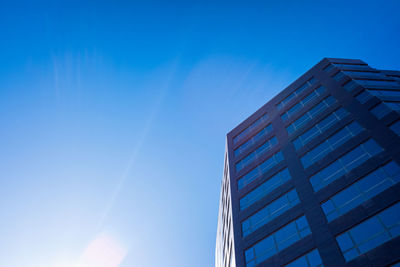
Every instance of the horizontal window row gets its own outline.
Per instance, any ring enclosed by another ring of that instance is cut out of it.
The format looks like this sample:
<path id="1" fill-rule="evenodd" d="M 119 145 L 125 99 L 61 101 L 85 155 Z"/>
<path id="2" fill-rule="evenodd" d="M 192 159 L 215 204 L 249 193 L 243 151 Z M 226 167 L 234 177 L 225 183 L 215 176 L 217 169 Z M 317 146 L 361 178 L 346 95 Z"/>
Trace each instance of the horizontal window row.
<path id="1" fill-rule="evenodd" d="M 300 158 L 304 168 L 306 168 L 310 166 L 325 156 L 329 153 L 333 151 L 344 143 L 352 138 L 364 130 L 357 122 L 353 122 L 348 125 L 331 136 L 322 143 L 318 145 Z"/>
<path id="2" fill-rule="evenodd" d="M 350 114 L 343 108 L 340 108 L 327 117 L 299 136 L 293 141 L 293 143 L 296 149 L 297 150 L 309 143 L 312 140 L 327 130 L 339 121 L 345 117 Z"/>
<path id="3" fill-rule="evenodd" d="M 322 262 L 322 260 L 317 249 L 315 249 L 298 258 L 285 266 L 286 267 L 322 267 L 324 266 Z"/>
<path id="4" fill-rule="evenodd" d="M 334 67 L 335 66 L 340 69 L 345 70 L 371 70 L 371 68 L 367 65 L 351 64 L 344 64 L 334 63 Z"/>
<path id="5" fill-rule="evenodd" d="M 396 133 L 396 134 L 400 136 L 400 121 L 398 121 L 394 123 L 390 126 L 390 129 Z"/>
<path id="6" fill-rule="evenodd" d="M 383 74 L 378 72 L 364 71 L 343 71 L 343 73 L 351 77 L 357 77 L 374 78 L 385 78 L 385 74 L 384 76 Z"/>
<path id="7" fill-rule="evenodd" d="M 345 83 L 343 86 L 347 91 L 351 91 L 359 85 L 360 85 L 366 88 L 370 88 L 395 89 L 399 88 L 400 90 L 400 84 L 394 81 L 378 80 L 365 80 L 357 79 L 355 80 L 351 80 Z"/>
<path id="8" fill-rule="evenodd" d="M 317 98 L 323 94 L 326 90 L 325 87 L 321 86 L 309 94 L 299 102 L 291 108 L 281 115 L 281 117 L 284 121 L 295 114 L 300 110 L 306 105 L 313 100 Z"/>
<path id="9" fill-rule="evenodd" d="M 358 71 L 356 70 L 364 71 L 373 70 L 368 65 L 352 64 L 336 63 L 335 63 L 327 65 L 323 70 L 326 72 L 329 72 L 334 66 L 342 70 L 347 70 Z"/>
<path id="10" fill-rule="evenodd" d="M 286 225 L 281 228 L 265 238 L 251 247 L 245 251 L 245 259 L 247 267 L 253 267 L 269 258 L 277 253 L 282 250 L 288 247 L 301 239 L 311 234 L 311 232 L 305 216 L 303 216 Z"/>
<path id="11" fill-rule="evenodd" d="M 400 97 L 400 90 L 385 90 L 371 89 L 366 90 L 371 94 L 378 97 Z"/>
<path id="12" fill-rule="evenodd" d="M 335 80 L 340 81 L 346 76 L 346 75 L 356 79 L 354 80 L 358 81 L 359 78 L 380 79 L 378 78 L 384 79 L 388 79 L 383 74 L 375 72 L 363 71 L 364 72 L 358 71 L 339 71 L 332 76 Z M 369 81 L 367 80 L 360 80 L 363 81 Z M 363 84 L 363 82 L 360 82 L 360 84 Z"/>
<path id="13" fill-rule="evenodd" d="M 247 141 L 234 150 L 234 153 L 235 157 L 239 156 L 241 153 L 245 151 L 250 147 L 256 143 L 260 140 L 266 135 L 271 132 L 272 132 L 273 129 L 271 124 L 269 124 L 251 138 Z"/>
<path id="14" fill-rule="evenodd" d="M 332 76 L 336 81 L 339 81 L 345 77 L 344 73 L 341 71 L 338 72 Z"/>
<path id="15" fill-rule="evenodd" d="M 336 101 L 331 95 L 320 102 L 299 118 L 288 126 L 286 128 L 288 133 L 290 134 L 298 130 L 302 127 L 308 122 L 310 121 L 325 110 L 330 106 L 336 102 Z"/>
<path id="16" fill-rule="evenodd" d="M 372 98 L 373 98 L 373 95 L 372 94 L 367 91 L 369 90 L 365 90 L 355 96 L 356 100 L 363 104 L 365 103 Z"/>
<path id="17" fill-rule="evenodd" d="M 280 215 L 296 205 L 300 202 L 295 188 L 267 205 L 263 208 L 258 211 L 242 222 L 242 230 L 243 236 L 246 236 Z"/>
<path id="18" fill-rule="evenodd" d="M 351 210 L 367 200 L 377 195 L 400 181 L 400 166 L 392 161 L 384 166 L 379 168 L 365 176 L 343 190 L 337 193 L 326 201 L 321 206 L 326 216 L 328 221 L 331 221 Z"/>
<path id="19" fill-rule="evenodd" d="M 256 202 L 261 199 L 268 194 L 291 179 L 291 177 L 287 168 L 284 169 L 271 177 L 259 186 L 250 192 L 240 199 L 240 209 L 243 210 Z"/>
<path id="20" fill-rule="evenodd" d="M 400 111 L 400 102 L 383 102 L 374 107 L 370 110 L 371 112 L 376 118 L 381 119 L 392 111 Z"/>
<path id="21" fill-rule="evenodd" d="M 238 188 L 239 190 L 270 170 L 272 168 L 282 161 L 283 159 L 283 155 L 281 151 L 280 151 L 275 154 L 264 161 L 238 180 Z"/>
<path id="22" fill-rule="evenodd" d="M 235 165 L 236 169 L 237 172 L 241 170 L 250 164 L 256 159 L 258 158 L 266 152 L 270 150 L 271 148 L 277 144 L 277 139 L 275 136 L 264 142 L 264 143 L 251 153 L 241 160 Z"/>
<path id="23" fill-rule="evenodd" d="M 329 165 L 318 172 L 309 179 L 315 192 L 321 189 L 331 183 L 360 165 L 383 150 L 374 140 L 370 139 L 363 143 L 339 158 Z"/>
<path id="24" fill-rule="evenodd" d="M 374 216 L 353 227 L 349 230 L 337 236 L 336 239 L 343 254 L 346 260 L 349 261 L 357 257 L 400 235 L 400 203 L 397 203 Z"/>
<path id="25" fill-rule="evenodd" d="M 379 98 L 384 98 L 384 101 L 388 101 L 391 98 L 393 98 L 393 100 L 397 100 L 400 99 L 400 90 L 393 90 L 373 89 L 367 89 L 369 90 L 365 90 L 360 93 L 355 97 L 359 102 L 363 104 L 365 103 L 374 96 L 378 97 Z"/>
<path id="26" fill-rule="evenodd" d="M 330 64 L 326 66 L 322 69 L 326 72 L 330 72 L 329 71 L 334 68 L 334 65 L 332 64 Z"/>
<path id="27" fill-rule="evenodd" d="M 233 138 L 233 143 L 234 145 L 238 144 L 241 140 L 245 139 L 245 138 L 252 130 L 256 128 L 260 125 L 267 121 L 268 117 L 268 115 L 267 113 L 263 115 L 249 126 L 246 128 Z"/>
<path id="28" fill-rule="evenodd" d="M 315 78 L 311 78 L 292 93 L 276 105 L 279 110 L 281 109 L 288 103 L 293 99 L 304 91 L 308 88 L 314 84 L 315 84 L 316 80 Z"/>

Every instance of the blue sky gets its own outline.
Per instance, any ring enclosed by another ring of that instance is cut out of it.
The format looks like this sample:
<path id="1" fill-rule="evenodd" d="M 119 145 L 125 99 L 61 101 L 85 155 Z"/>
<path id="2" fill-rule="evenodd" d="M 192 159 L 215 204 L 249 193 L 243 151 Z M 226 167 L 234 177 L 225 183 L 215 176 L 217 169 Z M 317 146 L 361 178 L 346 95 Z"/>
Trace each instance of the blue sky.
<path id="1" fill-rule="evenodd" d="M 225 1 L 140 2 L 126 1 L 61 1 L 38 2 L 3 1 L 0 7 L 0 216 L 0 266 L 112 266 L 117 263 L 124 267 L 129 266 L 198 267 L 213 266 L 219 195 L 226 133 L 324 57 L 360 58 L 376 68 L 400 70 L 400 30 L 400 1 Z"/>

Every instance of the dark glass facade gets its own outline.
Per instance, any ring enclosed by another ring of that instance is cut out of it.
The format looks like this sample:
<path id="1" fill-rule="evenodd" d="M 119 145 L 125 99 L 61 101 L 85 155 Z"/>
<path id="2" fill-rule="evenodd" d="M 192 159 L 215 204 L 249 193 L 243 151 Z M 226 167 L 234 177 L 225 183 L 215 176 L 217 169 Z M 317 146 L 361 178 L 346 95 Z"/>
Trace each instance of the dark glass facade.
<path id="1" fill-rule="evenodd" d="M 325 58 L 229 133 L 227 139 L 218 223 L 215 262 L 215 267 L 254 266 L 395 266 L 400 265 L 400 71 L 378 70 L 359 60 Z"/>

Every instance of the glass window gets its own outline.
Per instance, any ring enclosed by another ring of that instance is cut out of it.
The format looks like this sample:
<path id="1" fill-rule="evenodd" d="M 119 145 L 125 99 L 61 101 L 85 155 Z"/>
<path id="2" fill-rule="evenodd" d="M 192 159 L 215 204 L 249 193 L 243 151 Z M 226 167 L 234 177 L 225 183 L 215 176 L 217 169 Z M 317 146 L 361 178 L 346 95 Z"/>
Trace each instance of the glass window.
<path id="1" fill-rule="evenodd" d="M 373 97 L 373 95 L 371 94 L 366 90 L 362 92 L 355 97 L 359 102 L 363 104 L 367 102 L 367 101 Z"/>
<path id="2" fill-rule="evenodd" d="M 378 72 L 364 71 L 344 71 L 345 74 L 351 77 L 357 77 L 374 78 L 385 78 L 385 76 Z"/>
<path id="3" fill-rule="evenodd" d="M 260 140 L 266 135 L 271 132 L 272 132 L 272 128 L 273 129 L 271 124 L 269 124 L 247 141 L 234 150 L 234 153 L 235 157 L 239 156 L 241 153 L 245 151 L 250 147 Z"/>
<path id="4" fill-rule="evenodd" d="M 364 130 L 357 122 L 353 122 L 342 129 L 331 136 L 322 143 L 317 146 L 301 157 L 301 161 L 305 169 L 325 156 L 329 153 L 333 151 L 341 145 Z"/>
<path id="5" fill-rule="evenodd" d="M 316 89 L 316 90 L 312 92 L 303 99 L 298 103 L 287 111 L 281 115 L 281 117 L 283 120 L 287 120 L 287 119 L 295 114 L 300 110 L 308 103 L 313 100 L 317 98 L 322 94 L 325 92 L 325 88 L 321 86 Z"/>
<path id="6" fill-rule="evenodd" d="M 348 115 L 350 114 L 345 110 L 346 109 L 340 108 L 308 130 L 301 135 L 293 141 L 293 143 L 296 149 L 297 150 L 305 145 L 335 124 L 337 122 Z"/>
<path id="7" fill-rule="evenodd" d="M 242 210 L 248 207 L 256 202 L 271 192 L 291 179 L 291 177 L 287 168 L 284 169 L 271 177 L 259 186 L 250 192 L 240 199 L 240 209 Z"/>
<path id="8" fill-rule="evenodd" d="M 257 166 L 238 180 L 238 188 L 239 190 L 264 174 L 283 160 L 283 155 L 280 151 L 275 154 Z"/>
<path id="9" fill-rule="evenodd" d="M 336 239 L 343 254 L 346 260 L 349 261 L 363 254 L 395 237 L 399 236 L 400 232 L 400 203 L 397 203 L 374 216 L 353 227 L 349 230 L 337 236 Z"/>
<path id="10" fill-rule="evenodd" d="M 336 73 L 333 77 L 334 79 L 338 81 L 342 80 L 345 76 L 343 73 L 343 72 L 340 71 Z"/>
<path id="11" fill-rule="evenodd" d="M 247 136 L 252 130 L 256 128 L 268 119 L 268 114 L 265 114 L 263 115 L 248 127 L 246 128 L 236 136 L 233 139 L 233 144 L 235 145 L 237 144 Z"/>
<path id="12" fill-rule="evenodd" d="M 350 64 L 342 64 L 336 63 L 333 65 L 343 70 L 373 70 L 367 65 Z"/>
<path id="13" fill-rule="evenodd" d="M 375 96 L 382 97 L 391 98 L 389 97 L 399 98 L 400 96 L 400 91 L 388 90 L 384 90 L 368 89 L 368 92 L 373 95 Z"/>
<path id="14" fill-rule="evenodd" d="M 315 117 L 330 106 L 336 102 L 336 100 L 331 96 L 329 96 L 312 108 L 302 116 L 295 121 L 286 128 L 289 134 L 290 134 L 304 126 L 304 125 Z"/>
<path id="15" fill-rule="evenodd" d="M 295 188 L 272 202 L 252 215 L 248 218 L 242 222 L 242 230 L 243 236 L 246 236 L 285 212 L 299 203 L 298 195 Z"/>
<path id="16" fill-rule="evenodd" d="M 363 143 L 338 159 L 312 176 L 311 175 L 310 181 L 313 187 L 314 191 L 317 191 L 331 183 L 350 171 L 363 163 L 370 158 L 374 156 L 383 150 L 374 140 L 370 139 Z"/>
<path id="17" fill-rule="evenodd" d="M 253 161 L 261 156 L 268 151 L 274 146 L 277 144 L 277 138 L 274 136 L 266 141 L 254 151 L 244 158 L 237 163 L 236 164 L 236 171 L 240 171 L 241 170 L 253 162 Z"/>
<path id="18" fill-rule="evenodd" d="M 322 261 L 318 251 L 319 250 L 315 249 L 298 258 L 285 266 L 288 267 L 323 267 Z"/>
<path id="19" fill-rule="evenodd" d="M 265 238 L 251 247 L 245 251 L 245 259 L 247 267 L 254 266 L 264 261 L 274 255 L 281 250 L 289 246 L 308 235 L 311 233 L 307 222 L 304 215 L 296 220 L 291 222 Z"/>
<path id="20" fill-rule="evenodd" d="M 393 110 L 397 111 L 400 110 L 400 103 L 398 102 L 390 102 L 386 101 L 385 104 L 390 108 Z"/>
<path id="21" fill-rule="evenodd" d="M 359 85 L 353 81 L 355 80 L 350 80 L 346 82 L 343 86 L 343 88 L 344 88 L 348 91 L 350 92 L 351 91 L 357 87 Z"/>
<path id="22" fill-rule="evenodd" d="M 345 189 L 339 192 L 326 201 L 321 206 L 328 220 L 331 221 L 344 214 L 369 199 L 377 195 L 400 181 L 400 166 L 392 160 L 391 162 L 367 175 Z"/>
<path id="23" fill-rule="evenodd" d="M 307 82 L 302 85 L 292 93 L 279 103 L 276 105 L 279 110 L 281 109 L 288 103 L 293 99 L 311 86 L 316 82 L 316 79 L 312 77 Z"/>
<path id="24" fill-rule="evenodd" d="M 365 87 L 369 87 L 373 88 L 377 87 L 378 88 L 400 88 L 400 84 L 394 81 L 380 80 L 370 80 L 357 79 L 353 80 Z"/>
<path id="25" fill-rule="evenodd" d="M 333 66 L 334 65 L 330 64 L 328 65 L 324 68 L 322 69 L 326 72 L 329 72 L 332 68 L 333 70 Z"/>
<path id="26" fill-rule="evenodd" d="M 390 129 L 396 133 L 396 134 L 400 136 L 400 121 L 398 121 L 394 123 L 390 126 Z"/>
<path id="27" fill-rule="evenodd" d="M 391 109 L 386 105 L 383 103 L 381 103 L 379 104 L 370 110 L 373 115 L 377 118 L 380 119 L 382 118 L 391 112 Z"/>

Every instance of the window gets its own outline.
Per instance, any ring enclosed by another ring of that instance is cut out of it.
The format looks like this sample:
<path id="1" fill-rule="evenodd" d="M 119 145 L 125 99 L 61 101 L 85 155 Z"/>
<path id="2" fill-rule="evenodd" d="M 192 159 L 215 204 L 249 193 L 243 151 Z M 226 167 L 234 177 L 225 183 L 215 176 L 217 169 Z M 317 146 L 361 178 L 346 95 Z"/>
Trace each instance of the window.
<path id="1" fill-rule="evenodd" d="M 283 159 L 283 155 L 280 151 L 275 154 L 260 164 L 238 180 L 238 188 L 239 190 L 270 170 L 272 168 L 282 161 Z"/>
<path id="2" fill-rule="evenodd" d="M 343 86 L 347 91 L 351 91 L 359 85 L 361 85 L 366 88 L 377 89 L 375 88 L 380 88 L 385 89 L 383 88 L 390 89 L 398 89 L 400 88 L 400 84 L 394 81 L 380 80 L 371 80 L 356 79 L 346 82 Z"/>
<path id="3" fill-rule="evenodd" d="M 331 64 L 327 65 L 323 70 L 326 72 L 328 72 L 332 69 L 333 69 L 334 66 Z"/>
<path id="4" fill-rule="evenodd" d="M 325 156 L 329 153 L 333 151 L 344 143 L 364 130 L 357 122 L 353 122 L 342 129 L 331 136 L 328 139 L 311 150 L 302 157 L 301 156 L 301 161 L 305 169 Z"/>
<path id="5" fill-rule="evenodd" d="M 369 93 L 375 96 L 382 97 L 393 97 L 397 98 L 400 97 L 400 91 L 394 90 L 382 90 L 372 89 L 368 89 Z"/>
<path id="6" fill-rule="evenodd" d="M 279 110 L 281 109 L 293 99 L 311 86 L 316 82 L 316 79 L 312 77 L 311 79 L 310 79 L 305 83 L 288 96 L 279 103 L 276 105 Z"/>
<path id="7" fill-rule="evenodd" d="M 346 70 L 373 70 L 367 65 L 350 64 L 346 64 L 334 63 L 334 67 L 335 66 L 341 69 Z"/>
<path id="8" fill-rule="evenodd" d="M 374 87 L 381 88 L 400 88 L 400 84 L 394 81 L 380 80 L 370 80 L 357 79 L 353 80 L 365 87 L 369 87 L 376 88 Z"/>
<path id="9" fill-rule="evenodd" d="M 373 95 L 369 93 L 370 92 L 366 90 L 360 93 L 355 97 L 359 102 L 363 104 L 367 102 L 367 101 L 373 97 Z"/>
<path id="10" fill-rule="evenodd" d="M 369 199 L 377 195 L 400 181 L 400 166 L 392 161 L 362 178 L 345 189 L 336 194 L 326 201 L 321 206 L 328 220 L 331 221 L 344 214 Z"/>
<path id="11" fill-rule="evenodd" d="M 272 132 L 272 126 L 273 125 L 269 124 L 251 138 L 247 141 L 234 150 L 234 153 L 235 157 L 236 157 L 246 150 L 251 146 L 260 140 L 266 135 L 271 132 Z"/>
<path id="12" fill-rule="evenodd" d="M 400 121 L 398 121 L 394 123 L 390 126 L 390 129 L 396 133 L 396 134 L 400 136 Z"/>
<path id="13" fill-rule="evenodd" d="M 345 74 L 351 77 L 376 78 L 384 78 L 386 77 L 382 74 L 378 72 L 364 71 L 344 71 L 344 75 Z"/>
<path id="14" fill-rule="evenodd" d="M 295 188 L 287 193 L 270 203 L 242 222 L 242 230 L 243 236 L 246 236 L 285 212 L 299 203 L 299 199 Z"/>
<path id="15" fill-rule="evenodd" d="M 380 119 L 387 115 L 388 114 L 392 111 L 385 103 L 381 103 L 379 104 L 370 110 L 373 115 L 377 118 Z"/>
<path id="16" fill-rule="evenodd" d="M 256 128 L 268 119 L 268 114 L 265 114 L 262 116 L 253 123 L 248 127 L 246 128 L 236 136 L 233 139 L 233 144 L 235 145 L 237 144 L 247 136 L 252 130 Z"/>
<path id="17" fill-rule="evenodd" d="M 302 216 L 286 225 L 254 245 L 245 251 L 245 259 L 247 267 L 252 267 L 264 261 L 287 247 L 288 247 L 311 233 L 305 216 Z"/>
<path id="18" fill-rule="evenodd" d="M 353 81 L 355 80 L 350 80 L 346 82 L 343 86 L 343 88 L 344 88 L 348 91 L 350 92 L 351 91 L 357 87 L 359 85 Z"/>
<path id="19" fill-rule="evenodd" d="M 274 146 L 277 144 L 277 138 L 274 136 L 266 141 L 254 151 L 244 158 L 237 163 L 236 164 L 236 171 L 240 171 L 241 170 L 263 154 L 268 151 Z"/>
<path id="20" fill-rule="evenodd" d="M 335 123 L 339 121 L 345 117 L 350 114 L 345 110 L 346 109 L 340 108 L 324 119 L 308 130 L 301 135 L 293 141 L 293 143 L 296 149 L 297 150 L 305 145 L 335 124 Z"/>
<path id="21" fill-rule="evenodd" d="M 291 177 L 287 168 L 284 169 L 271 177 L 266 181 L 259 186 L 257 188 L 250 192 L 240 199 L 240 209 L 242 210 L 248 207 L 256 202 L 271 192 L 291 179 Z"/>
<path id="22" fill-rule="evenodd" d="M 385 104 L 390 108 L 393 110 L 398 111 L 400 110 L 400 102 L 391 102 L 385 101 Z"/>
<path id="23" fill-rule="evenodd" d="M 340 71 L 336 73 L 333 77 L 336 81 L 338 81 L 342 80 L 345 76 L 343 73 L 343 72 Z"/>
<path id="24" fill-rule="evenodd" d="M 331 96 L 329 96 L 312 108 L 302 116 L 295 121 L 286 128 L 289 134 L 293 133 L 294 132 L 302 127 L 308 122 L 328 108 L 330 106 L 336 102 L 336 100 Z"/>
<path id="25" fill-rule="evenodd" d="M 308 103 L 315 99 L 325 92 L 325 88 L 321 86 L 314 91 L 309 94 L 303 99 L 298 103 L 287 111 L 281 115 L 281 117 L 283 120 L 287 120 L 287 119 L 295 114 L 300 110 Z"/>
<path id="26" fill-rule="evenodd" d="M 400 203 L 398 203 L 384 210 L 371 218 L 364 221 L 345 232 L 337 236 L 336 239 L 343 254 L 346 260 L 349 261 L 365 253 L 395 237 L 397 237 L 400 233 Z"/>
<path id="27" fill-rule="evenodd" d="M 285 266 L 286 267 L 323 267 L 322 261 L 320 257 L 319 253 L 317 249 L 315 249 L 298 258 Z"/>
<path id="28" fill-rule="evenodd" d="M 363 143 L 349 152 L 344 155 L 329 165 L 318 172 L 309 179 L 313 187 L 314 191 L 317 191 L 331 183 L 360 165 L 383 150 L 374 140 L 370 139 Z"/>

